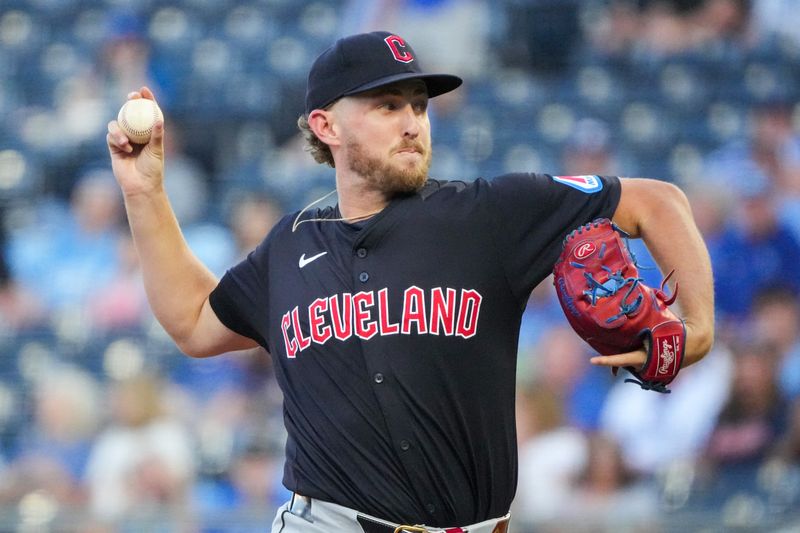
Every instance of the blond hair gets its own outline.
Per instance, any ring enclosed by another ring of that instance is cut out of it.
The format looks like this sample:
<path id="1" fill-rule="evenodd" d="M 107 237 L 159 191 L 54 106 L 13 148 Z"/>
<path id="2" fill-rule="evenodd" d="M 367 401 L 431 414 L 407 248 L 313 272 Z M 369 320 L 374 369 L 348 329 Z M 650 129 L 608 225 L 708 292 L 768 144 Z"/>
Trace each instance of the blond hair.
<path id="1" fill-rule="evenodd" d="M 321 164 L 325 163 L 331 167 L 335 167 L 335 163 L 329 146 L 318 138 L 310 127 L 306 116 L 302 115 L 297 119 L 297 124 L 305 139 L 307 144 L 306 150 L 310 153 L 316 162 Z"/>

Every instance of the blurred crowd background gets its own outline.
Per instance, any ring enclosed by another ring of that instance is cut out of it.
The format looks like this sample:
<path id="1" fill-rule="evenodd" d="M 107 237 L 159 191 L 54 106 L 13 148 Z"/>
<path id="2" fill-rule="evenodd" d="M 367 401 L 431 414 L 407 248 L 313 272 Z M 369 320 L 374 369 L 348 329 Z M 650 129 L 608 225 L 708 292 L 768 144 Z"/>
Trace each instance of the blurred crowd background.
<path id="1" fill-rule="evenodd" d="M 386 28 L 409 39 L 427 69 L 458 73 L 467 80 L 462 89 L 432 101 L 435 178 L 472 180 L 511 171 L 642 176 L 672 181 L 684 187 L 711 253 L 716 278 L 717 344 L 703 362 L 681 373 L 668 396 L 644 391 L 588 364 L 591 352 L 568 327 L 548 281 L 531 295 L 520 338 L 518 404 L 520 470 L 513 531 L 795 530 L 800 527 L 800 33 L 800 5 L 788 0 L 2 0 L 0 12 L 0 532 L 262 532 L 288 494 L 280 484 L 284 435 L 281 406 L 269 354 L 256 350 L 195 361 L 180 354 L 148 310 L 118 188 L 110 171 L 104 133 L 128 93 L 147 83 L 154 90 L 167 119 L 167 187 L 191 249 L 219 275 L 256 245 L 279 218 L 333 189 L 333 170 L 314 164 L 296 130 L 309 64 L 337 36 Z M 630 242 L 642 266 L 654 265 L 641 241 Z M 660 284 L 660 272 L 643 270 L 649 284 Z"/>

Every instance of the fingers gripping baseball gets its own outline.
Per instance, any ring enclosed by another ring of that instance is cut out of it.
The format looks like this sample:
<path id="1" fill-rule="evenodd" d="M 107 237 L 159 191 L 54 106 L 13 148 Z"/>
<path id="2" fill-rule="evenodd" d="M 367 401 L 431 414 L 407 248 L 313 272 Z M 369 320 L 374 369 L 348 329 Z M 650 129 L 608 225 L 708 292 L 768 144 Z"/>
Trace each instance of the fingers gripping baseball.
<path id="1" fill-rule="evenodd" d="M 164 121 L 151 90 L 144 86 L 140 91 L 130 93 L 127 100 L 120 112 L 117 120 L 109 122 L 108 127 L 107 142 L 112 162 L 112 169 L 124 193 L 133 194 L 149 191 L 161 187 L 163 178 L 164 154 Z M 152 102 L 152 106 L 145 106 L 130 103 L 139 100 L 148 100 Z M 142 110 L 158 110 L 156 115 L 151 111 L 151 118 L 140 116 Z"/>

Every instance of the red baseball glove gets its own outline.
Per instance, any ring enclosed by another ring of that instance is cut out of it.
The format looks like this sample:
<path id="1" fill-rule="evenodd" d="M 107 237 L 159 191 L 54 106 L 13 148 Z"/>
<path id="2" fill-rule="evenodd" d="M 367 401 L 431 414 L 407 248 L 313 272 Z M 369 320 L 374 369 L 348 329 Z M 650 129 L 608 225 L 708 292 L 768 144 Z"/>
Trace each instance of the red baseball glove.
<path id="1" fill-rule="evenodd" d="M 677 294 L 677 288 L 670 298 L 663 291 L 671 272 L 663 281 L 660 288 L 654 289 L 644 284 L 639 276 L 636 262 L 627 246 L 627 234 L 607 219 L 598 219 L 573 231 L 565 238 L 563 251 L 554 267 L 554 282 L 560 303 L 571 326 L 583 339 L 603 356 L 628 352 L 643 348 L 647 351 L 647 359 L 641 371 L 626 367 L 637 379 L 627 380 L 638 384 L 644 389 L 667 393 L 667 386 L 680 370 L 684 355 L 686 331 L 684 322 L 669 309 Z"/>

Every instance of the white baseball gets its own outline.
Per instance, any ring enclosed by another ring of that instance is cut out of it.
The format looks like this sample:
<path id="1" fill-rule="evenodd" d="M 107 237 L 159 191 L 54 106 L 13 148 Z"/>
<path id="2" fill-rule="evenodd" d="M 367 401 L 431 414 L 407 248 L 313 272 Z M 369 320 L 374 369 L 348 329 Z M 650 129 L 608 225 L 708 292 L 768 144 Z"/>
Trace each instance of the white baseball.
<path id="1" fill-rule="evenodd" d="M 120 127 L 132 143 L 137 144 L 144 144 L 148 142 L 151 136 L 154 125 L 159 120 L 163 120 L 163 116 L 162 112 L 156 103 L 152 100 L 144 98 L 128 100 L 120 109 L 117 120 Z"/>

